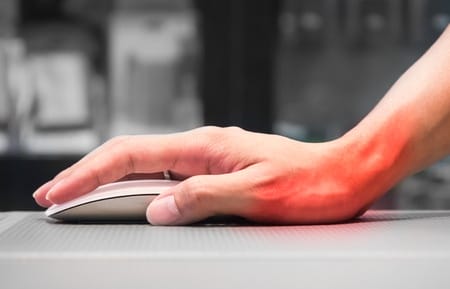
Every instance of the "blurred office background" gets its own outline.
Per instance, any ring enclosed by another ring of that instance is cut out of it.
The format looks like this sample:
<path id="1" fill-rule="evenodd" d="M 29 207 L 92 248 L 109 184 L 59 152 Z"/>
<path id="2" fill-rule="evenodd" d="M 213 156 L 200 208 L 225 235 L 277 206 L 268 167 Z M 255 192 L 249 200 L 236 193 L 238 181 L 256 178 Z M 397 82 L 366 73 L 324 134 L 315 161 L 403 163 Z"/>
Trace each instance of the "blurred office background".
<path id="1" fill-rule="evenodd" d="M 204 125 L 237 125 L 250 130 L 276 133 L 304 141 L 324 141 L 338 137 L 356 124 L 377 102 L 394 82 L 433 42 L 450 22 L 450 2 L 444 0 L 158 0 L 0 0 L 0 210 L 37 209 L 31 197 L 32 191 L 59 171 L 111 137 L 122 134 L 143 134 L 176 132 Z M 375 208 L 424 209 L 450 209 L 450 160 L 443 160 L 435 165 L 405 180 L 375 204 Z"/>

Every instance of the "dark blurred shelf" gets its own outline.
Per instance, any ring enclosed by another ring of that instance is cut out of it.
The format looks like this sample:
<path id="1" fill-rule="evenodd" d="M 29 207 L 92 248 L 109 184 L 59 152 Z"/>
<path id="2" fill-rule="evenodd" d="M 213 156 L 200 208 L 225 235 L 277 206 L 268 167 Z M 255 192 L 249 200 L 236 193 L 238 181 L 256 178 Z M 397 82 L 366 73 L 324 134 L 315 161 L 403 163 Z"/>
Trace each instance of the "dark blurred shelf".
<path id="1" fill-rule="evenodd" d="M 76 162 L 81 156 L 77 155 L 65 155 L 61 156 L 51 155 L 2 155 L 0 158 L 0 211 L 7 210 L 35 210 L 40 208 L 35 203 L 32 194 L 34 190 L 57 174 L 58 172 Z"/>

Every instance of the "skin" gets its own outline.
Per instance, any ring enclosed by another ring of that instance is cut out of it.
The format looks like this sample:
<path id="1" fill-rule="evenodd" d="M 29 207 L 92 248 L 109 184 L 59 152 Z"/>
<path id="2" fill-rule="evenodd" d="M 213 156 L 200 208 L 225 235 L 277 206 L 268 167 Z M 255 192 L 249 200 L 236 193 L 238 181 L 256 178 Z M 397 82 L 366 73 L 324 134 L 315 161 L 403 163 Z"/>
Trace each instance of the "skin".
<path id="1" fill-rule="evenodd" d="M 361 214 L 377 199 L 402 179 L 422 169 L 450 153 L 450 27 L 437 41 L 391 88 L 376 107 L 354 128 L 338 139 L 322 143 L 305 143 L 274 135 L 254 133 L 233 127 L 228 128 L 206 127 L 176 134 L 164 135 L 120 136 L 107 142 L 39 188 L 33 195 L 37 203 L 44 207 L 64 202 L 86 193 L 101 185 L 123 179 L 145 177 L 150 178 L 161 177 L 160 171 L 170 170 L 173 177 L 183 181 L 176 186 L 161 194 L 147 209 L 148 222 L 157 225 L 174 225 L 187 224 L 215 215 L 237 215 L 255 221 L 285 224 L 331 223 L 345 221 Z"/>

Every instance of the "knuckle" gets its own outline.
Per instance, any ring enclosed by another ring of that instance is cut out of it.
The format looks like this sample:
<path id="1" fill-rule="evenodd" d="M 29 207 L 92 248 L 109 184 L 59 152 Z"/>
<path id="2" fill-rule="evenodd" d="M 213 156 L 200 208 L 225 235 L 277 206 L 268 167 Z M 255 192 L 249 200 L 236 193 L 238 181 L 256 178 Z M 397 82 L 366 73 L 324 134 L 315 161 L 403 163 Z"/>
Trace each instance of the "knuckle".
<path id="1" fill-rule="evenodd" d="M 199 138 L 203 140 L 203 142 L 207 144 L 214 143 L 232 138 L 243 133 L 245 131 L 241 128 L 236 126 L 225 127 L 211 126 L 207 126 L 200 128 L 196 131 L 198 134 Z"/>
<path id="2" fill-rule="evenodd" d="M 101 175 L 97 169 L 95 168 L 90 168 L 87 172 L 88 177 L 95 182 L 96 186 L 99 186 L 103 184 L 103 179 L 102 181 Z"/>
<path id="3" fill-rule="evenodd" d="M 107 141 L 106 145 L 107 144 L 114 146 L 115 146 L 129 140 L 132 137 L 128 135 L 119 135 L 121 136 L 116 136 Z"/>
<path id="4" fill-rule="evenodd" d="M 197 128 L 197 132 L 201 135 L 211 138 L 215 137 L 218 135 L 220 135 L 223 128 L 216 126 L 205 126 L 198 129 Z"/>
<path id="5" fill-rule="evenodd" d="M 138 162 L 136 154 L 131 149 L 133 146 L 129 143 L 133 141 L 132 136 L 122 136 L 119 141 L 115 144 L 113 148 L 111 148 L 111 152 L 113 153 L 113 157 L 116 161 L 116 166 L 123 166 L 124 170 L 123 174 L 128 174 L 136 172 L 136 163 Z"/>
<path id="6" fill-rule="evenodd" d="M 124 157 L 127 159 L 129 156 L 130 147 L 133 147 L 129 144 L 133 141 L 133 136 L 123 135 L 124 136 L 119 136 L 112 139 L 111 148 L 109 148 L 117 153 L 118 154 L 115 155 Z"/>
<path id="7" fill-rule="evenodd" d="M 220 144 L 224 136 L 223 132 L 223 128 L 212 126 L 208 126 L 197 129 L 195 132 L 195 136 L 193 139 L 193 144 L 198 148 L 204 151 L 205 152 L 209 152 L 214 147 L 218 144 Z"/>
<path id="8" fill-rule="evenodd" d="M 237 126 L 231 126 L 224 128 L 225 132 L 231 134 L 231 135 L 238 134 L 243 132 L 245 131 L 241 128 Z"/>
<path id="9" fill-rule="evenodd" d="M 205 183 L 199 178 L 195 177 L 192 177 L 184 182 L 182 198 L 182 201 L 184 205 L 184 208 L 188 210 L 202 208 L 206 208 L 212 195 L 208 189 Z"/>

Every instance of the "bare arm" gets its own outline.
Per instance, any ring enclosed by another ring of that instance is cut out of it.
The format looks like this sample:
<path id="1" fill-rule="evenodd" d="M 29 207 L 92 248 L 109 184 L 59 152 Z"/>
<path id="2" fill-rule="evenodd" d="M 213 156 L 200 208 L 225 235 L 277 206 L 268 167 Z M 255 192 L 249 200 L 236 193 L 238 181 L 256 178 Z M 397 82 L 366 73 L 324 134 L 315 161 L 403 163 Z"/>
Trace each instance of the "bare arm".
<path id="1" fill-rule="evenodd" d="M 100 185 L 118 180 L 131 174 L 152 173 L 169 170 L 182 182 L 153 201 L 146 212 L 150 223 L 164 225 L 185 224 L 218 214 L 238 215 L 253 220 L 280 223 L 323 223 L 343 221 L 361 214 L 375 200 L 403 178 L 423 168 L 450 153 L 450 27 L 440 38 L 394 85 L 378 105 L 353 129 L 343 136 L 333 141 L 316 144 L 298 142 L 279 136 L 253 133 L 236 128 L 202 128 L 178 134 L 159 136 L 127 136 L 113 139 L 97 149 L 41 187 L 33 194 L 37 202 L 46 207 L 54 203 L 60 203 L 86 193 Z"/>
<path id="2" fill-rule="evenodd" d="M 380 187 L 374 197 L 383 193 L 391 186 L 401 179 L 422 169 L 450 153 L 450 27 L 448 27 L 437 41 L 414 65 L 409 68 L 387 93 L 381 101 L 354 129 L 347 133 L 343 138 L 349 138 L 349 143 L 354 143 L 361 162 L 366 162 L 370 170 L 378 171 L 379 176 L 375 178 Z"/>

